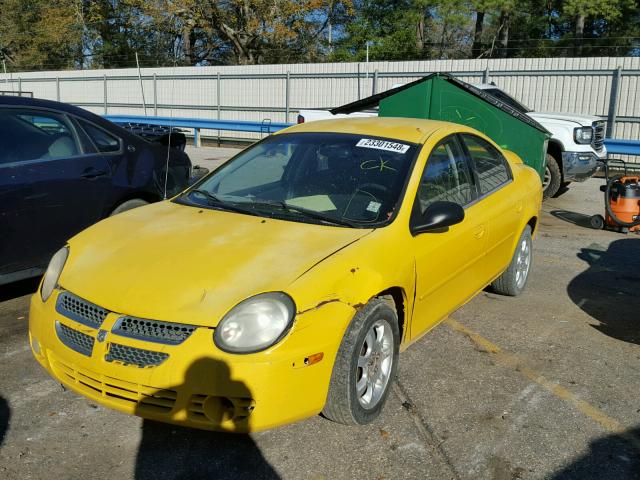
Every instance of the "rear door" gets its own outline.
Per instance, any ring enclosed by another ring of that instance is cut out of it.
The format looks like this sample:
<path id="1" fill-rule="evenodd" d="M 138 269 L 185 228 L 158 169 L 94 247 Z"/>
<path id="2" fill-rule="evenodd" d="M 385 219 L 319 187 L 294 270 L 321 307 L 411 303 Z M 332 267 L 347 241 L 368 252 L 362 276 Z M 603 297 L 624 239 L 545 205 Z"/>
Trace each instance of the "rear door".
<path id="1" fill-rule="evenodd" d="M 70 237 L 99 219 L 103 211 L 104 198 L 110 186 L 111 173 L 108 158 L 100 154 L 85 133 L 76 128 L 66 115 L 48 110 L 4 107 L 0 109 L 0 229 L 3 233 L 0 243 L 0 273 L 9 273 L 28 268 L 45 266 L 50 256 Z"/>
<path id="2" fill-rule="evenodd" d="M 513 252 L 514 243 L 520 234 L 518 230 L 521 220 L 523 206 L 522 195 L 516 190 L 511 171 L 506 160 L 499 150 L 485 140 L 477 136 L 469 134 L 461 134 L 462 141 L 471 159 L 473 164 L 483 209 L 488 215 L 487 221 L 488 227 L 487 251 L 483 262 L 486 273 L 488 279 L 493 279 L 503 271 L 510 262 Z"/>

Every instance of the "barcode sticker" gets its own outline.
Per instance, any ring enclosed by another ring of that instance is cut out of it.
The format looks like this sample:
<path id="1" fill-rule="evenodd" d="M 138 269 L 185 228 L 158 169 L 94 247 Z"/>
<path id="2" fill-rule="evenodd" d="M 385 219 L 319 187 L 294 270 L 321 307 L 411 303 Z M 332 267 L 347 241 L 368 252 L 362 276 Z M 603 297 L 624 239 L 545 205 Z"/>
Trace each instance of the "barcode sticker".
<path id="1" fill-rule="evenodd" d="M 405 154 L 410 147 L 409 145 L 382 140 L 361 138 L 356 145 L 358 147 L 378 149 L 388 151 Z"/>

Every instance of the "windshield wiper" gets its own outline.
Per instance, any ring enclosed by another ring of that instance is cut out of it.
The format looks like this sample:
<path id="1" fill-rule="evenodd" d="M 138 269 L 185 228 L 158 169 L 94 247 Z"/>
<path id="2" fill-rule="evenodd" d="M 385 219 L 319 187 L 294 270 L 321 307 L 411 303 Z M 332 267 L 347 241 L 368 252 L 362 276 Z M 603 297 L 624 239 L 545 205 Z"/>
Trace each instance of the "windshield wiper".
<path id="1" fill-rule="evenodd" d="M 258 202 L 252 202 L 254 205 L 259 206 L 277 207 L 285 211 L 299 213 L 309 218 L 312 218 L 327 223 L 335 225 L 351 227 L 352 228 L 357 228 L 356 224 L 347 220 L 334 218 L 324 215 L 313 210 L 308 209 L 289 204 L 284 201 L 262 201 Z"/>
<path id="2" fill-rule="evenodd" d="M 204 196 L 207 200 L 208 205 L 218 207 L 226 210 L 253 215 L 258 215 L 254 210 L 240 206 L 234 203 L 230 203 L 223 200 L 219 197 L 205 190 L 199 189 L 195 189 L 189 191 L 185 193 L 185 196 L 188 196 L 192 194 L 199 194 Z"/>

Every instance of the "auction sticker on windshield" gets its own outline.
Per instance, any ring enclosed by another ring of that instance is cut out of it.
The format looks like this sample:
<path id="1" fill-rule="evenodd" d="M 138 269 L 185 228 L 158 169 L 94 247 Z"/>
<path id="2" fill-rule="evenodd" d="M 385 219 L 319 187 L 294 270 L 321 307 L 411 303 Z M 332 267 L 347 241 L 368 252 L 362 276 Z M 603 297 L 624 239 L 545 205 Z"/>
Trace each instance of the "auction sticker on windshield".
<path id="1" fill-rule="evenodd" d="M 383 150 L 395 152 L 404 154 L 411 147 L 408 145 L 391 142 L 384 140 L 361 138 L 356 145 L 358 147 L 370 148 Z"/>

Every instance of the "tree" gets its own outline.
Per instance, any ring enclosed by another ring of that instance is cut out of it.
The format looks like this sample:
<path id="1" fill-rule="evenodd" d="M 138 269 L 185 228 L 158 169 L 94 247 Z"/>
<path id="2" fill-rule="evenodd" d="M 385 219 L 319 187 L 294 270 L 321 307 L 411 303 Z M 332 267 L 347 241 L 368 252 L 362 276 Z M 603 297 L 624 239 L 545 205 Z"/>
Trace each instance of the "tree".
<path id="1" fill-rule="evenodd" d="M 582 56 L 583 52 L 583 47 L 585 38 L 594 38 L 597 30 L 600 30 L 598 37 L 606 37 L 606 32 L 608 26 L 622 23 L 621 20 L 623 15 L 627 14 L 632 18 L 638 16 L 638 3 L 633 0 L 595 0 L 591 1 L 583 0 L 565 0 L 563 7 L 563 14 L 573 20 L 573 52 L 574 56 Z M 590 21 L 587 30 L 585 27 L 587 21 Z"/>
<path id="2" fill-rule="evenodd" d="M 82 30 L 79 26 L 77 15 L 77 0 L 59 0 L 55 3 L 44 0 L 0 0 L 0 7 L 0 55 L 12 69 L 56 69 L 74 67 L 81 54 L 81 44 Z"/>
<path id="3" fill-rule="evenodd" d="M 338 43 L 338 47 L 332 58 L 339 60 L 353 59 L 360 60 L 365 58 L 366 44 L 370 45 L 369 58 L 373 60 L 386 60 L 424 58 L 429 56 L 428 47 L 429 39 L 427 35 L 430 18 L 430 0 L 360 0 L 354 3 L 354 14 L 348 23 L 343 37 Z"/>

